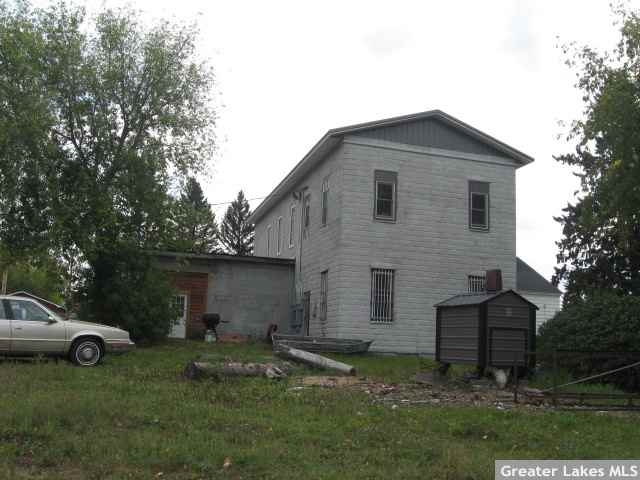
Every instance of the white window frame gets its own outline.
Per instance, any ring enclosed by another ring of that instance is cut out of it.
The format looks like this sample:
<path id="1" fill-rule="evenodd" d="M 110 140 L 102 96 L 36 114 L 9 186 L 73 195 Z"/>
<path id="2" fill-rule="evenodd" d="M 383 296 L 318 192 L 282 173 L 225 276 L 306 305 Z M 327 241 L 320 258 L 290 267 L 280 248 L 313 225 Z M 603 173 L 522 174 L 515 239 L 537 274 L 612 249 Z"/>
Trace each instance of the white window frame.
<path id="1" fill-rule="evenodd" d="M 394 305 L 395 283 L 395 270 L 386 268 L 371 268 L 371 287 L 370 310 L 370 321 L 373 323 L 379 323 L 386 324 L 393 323 L 394 319 Z"/>
<path id="2" fill-rule="evenodd" d="M 321 206 L 321 222 L 322 226 L 326 226 L 328 219 L 328 208 L 329 186 L 329 179 L 327 176 L 323 181 L 322 185 Z"/>
<path id="3" fill-rule="evenodd" d="M 489 230 L 489 196 L 487 193 L 475 192 L 471 191 L 469 199 L 470 219 L 470 227 L 474 229 Z M 473 224 L 473 211 L 483 211 L 484 215 L 484 220 L 483 224 Z M 485 207 L 483 210 L 475 208 L 473 208 L 473 197 L 475 196 L 484 197 L 484 203 Z"/>
<path id="4" fill-rule="evenodd" d="M 374 213 L 375 218 L 378 220 L 391 221 L 395 221 L 396 197 L 396 182 L 387 180 L 376 180 L 375 183 Z M 392 195 L 391 214 L 390 216 L 384 215 L 378 213 L 378 193 L 380 184 L 390 184 L 392 187 Z"/>
<path id="5" fill-rule="evenodd" d="M 302 222 L 302 226 L 305 231 L 310 228 L 310 217 L 311 197 L 310 193 L 303 196 L 303 203 Z"/>
<path id="6" fill-rule="evenodd" d="M 482 293 L 486 292 L 486 275 L 483 273 L 472 273 L 467 276 L 468 289 L 468 293 Z"/>
<path id="7" fill-rule="evenodd" d="M 271 236 L 272 226 L 268 225 L 266 229 L 266 256 L 270 256 L 271 254 Z"/>
<path id="8" fill-rule="evenodd" d="M 289 240 L 289 248 L 293 248 L 294 246 L 295 230 L 295 220 L 296 206 L 294 203 L 290 208 L 290 219 Z"/>
<path id="9" fill-rule="evenodd" d="M 327 314 L 328 306 L 328 276 L 329 270 L 321 271 L 320 286 L 320 322 L 322 330 L 323 335 L 327 334 L 326 333 Z"/>
<path id="10" fill-rule="evenodd" d="M 277 238 L 276 242 L 277 250 L 277 255 L 280 256 L 282 251 L 282 216 L 279 216 L 277 220 Z"/>

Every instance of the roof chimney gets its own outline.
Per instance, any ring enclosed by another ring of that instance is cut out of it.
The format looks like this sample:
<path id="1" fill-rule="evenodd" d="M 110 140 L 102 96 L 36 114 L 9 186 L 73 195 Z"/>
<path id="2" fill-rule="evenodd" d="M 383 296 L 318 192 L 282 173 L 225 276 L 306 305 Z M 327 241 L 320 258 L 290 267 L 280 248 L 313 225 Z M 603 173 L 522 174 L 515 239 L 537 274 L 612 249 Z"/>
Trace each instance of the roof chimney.
<path id="1" fill-rule="evenodd" d="M 494 269 L 490 270 L 487 270 L 486 275 L 486 291 L 489 293 L 494 293 L 498 292 L 502 290 L 502 277 L 500 269 Z"/>

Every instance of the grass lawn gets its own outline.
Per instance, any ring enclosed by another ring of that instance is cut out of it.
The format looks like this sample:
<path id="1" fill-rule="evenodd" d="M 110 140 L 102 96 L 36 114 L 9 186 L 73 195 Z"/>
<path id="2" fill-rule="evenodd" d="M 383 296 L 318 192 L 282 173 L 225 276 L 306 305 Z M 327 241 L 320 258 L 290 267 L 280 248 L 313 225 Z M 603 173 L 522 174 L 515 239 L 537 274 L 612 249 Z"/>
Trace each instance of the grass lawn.
<path id="1" fill-rule="evenodd" d="M 611 414 L 556 412 L 522 409 L 502 410 L 486 407 L 402 406 L 394 410 L 388 405 L 372 404 L 367 395 L 357 390 L 312 388 L 292 391 L 286 382 L 276 383 L 263 379 L 236 379 L 217 384 L 210 382 L 193 383 L 182 380 L 179 375 L 187 361 L 202 353 L 232 357 L 237 360 L 260 360 L 271 355 L 266 346 L 211 345 L 186 341 L 140 350 L 125 356 L 107 358 L 102 367 L 87 369 L 73 367 L 66 363 L 0 364 L 0 478 L 14 479 L 237 478 L 248 479 L 361 478 L 493 479 L 493 459 L 547 459 L 640 458 L 640 417 L 636 414 Z M 369 357 L 349 357 L 362 373 L 388 382 L 409 380 L 421 363 L 414 357 Z M 225 457 L 231 458 L 232 466 L 226 470 L 222 468 Z"/>

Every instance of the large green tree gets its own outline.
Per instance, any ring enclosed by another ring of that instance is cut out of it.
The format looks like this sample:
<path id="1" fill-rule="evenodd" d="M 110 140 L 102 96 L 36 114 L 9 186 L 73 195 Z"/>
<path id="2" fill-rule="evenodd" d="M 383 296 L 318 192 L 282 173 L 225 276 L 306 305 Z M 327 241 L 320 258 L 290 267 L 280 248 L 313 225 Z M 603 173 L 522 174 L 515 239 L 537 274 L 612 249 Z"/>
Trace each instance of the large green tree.
<path id="1" fill-rule="evenodd" d="M 621 294 L 640 294 L 640 19 L 637 13 L 619 10 L 621 40 L 614 51 L 602 53 L 588 47 L 571 49 L 569 62 L 578 72 L 578 86 L 582 92 L 585 104 L 584 119 L 574 123 L 570 136 L 577 144 L 574 153 L 560 156 L 558 160 L 577 169 L 581 182 L 581 190 L 578 202 L 568 205 L 557 219 L 563 227 L 563 238 L 558 242 L 559 252 L 555 280 L 566 284 L 565 302 L 587 297 L 597 290 L 610 289 Z"/>
<path id="2" fill-rule="evenodd" d="M 251 255 L 253 252 L 254 234 L 254 226 L 248 220 L 251 213 L 249 204 L 241 189 L 236 198 L 228 208 L 226 212 L 220 227 L 220 241 L 227 253 L 239 255 Z"/>
<path id="3" fill-rule="evenodd" d="M 195 47 L 197 30 L 193 25 L 182 25 L 164 21 L 151 24 L 129 9 L 106 9 L 89 18 L 83 9 L 63 2 L 40 10 L 22 2 L 0 5 L 0 233 L 1 248 L 9 257 L 29 249 L 53 252 L 61 257 L 73 255 L 87 268 L 81 280 L 90 305 L 97 305 L 110 278 L 130 283 L 130 288 L 147 288 L 139 282 L 146 272 L 132 272 L 130 268 L 149 269 L 149 262 L 129 262 L 143 250 L 156 248 L 166 241 L 171 200 L 167 190 L 172 177 L 185 177 L 204 170 L 213 148 L 214 113 L 211 107 L 212 68 L 199 60 Z M 90 309 L 92 317 L 107 322 L 121 322 L 106 310 Z M 170 320 L 168 297 L 164 316 L 156 317 L 156 321 Z M 127 296 L 119 297 L 124 306 L 117 311 L 126 311 Z M 125 274 L 121 271 L 123 265 L 131 266 Z"/>
<path id="4" fill-rule="evenodd" d="M 174 214 L 171 220 L 172 224 L 172 232 L 167 243 L 168 248 L 172 250 L 206 254 L 218 252 L 218 227 L 215 216 L 208 202 L 198 181 L 193 177 L 188 177 L 179 198 L 175 202 L 173 208 Z"/>

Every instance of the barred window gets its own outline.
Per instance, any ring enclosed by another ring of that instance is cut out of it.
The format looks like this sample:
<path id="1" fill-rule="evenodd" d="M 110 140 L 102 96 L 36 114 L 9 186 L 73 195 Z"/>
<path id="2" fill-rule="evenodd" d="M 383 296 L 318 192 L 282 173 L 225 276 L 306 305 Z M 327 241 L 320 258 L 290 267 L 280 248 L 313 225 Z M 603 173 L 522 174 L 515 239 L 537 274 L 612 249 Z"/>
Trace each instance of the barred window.
<path id="1" fill-rule="evenodd" d="M 295 205 L 292 205 L 290 211 L 290 219 L 289 240 L 289 248 L 292 248 L 294 245 L 295 223 L 295 217 L 296 209 Z"/>
<path id="2" fill-rule="evenodd" d="M 270 256 L 271 252 L 271 233 L 272 229 L 271 225 L 268 225 L 266 231 L 266 256 Z"/>
<path id="3" fill-rule="evenodd" d="M 371 312 L 370 317 L 372 322 L 389 323 L 393 321 L 394 270 L 390 269 L 385 269 L 375 268 L 371 270 Z"/>
<path id="4" fill-rule="evenodd" d="M 486 288 L 486 279 L 485 275 L 468 275 L 468 293 L 481 293 L 485 292 Z"/>

